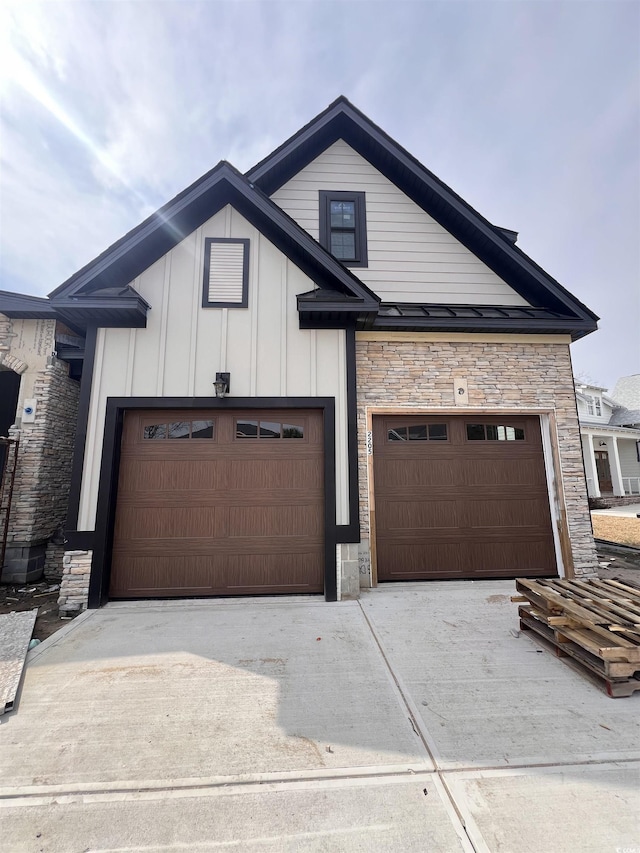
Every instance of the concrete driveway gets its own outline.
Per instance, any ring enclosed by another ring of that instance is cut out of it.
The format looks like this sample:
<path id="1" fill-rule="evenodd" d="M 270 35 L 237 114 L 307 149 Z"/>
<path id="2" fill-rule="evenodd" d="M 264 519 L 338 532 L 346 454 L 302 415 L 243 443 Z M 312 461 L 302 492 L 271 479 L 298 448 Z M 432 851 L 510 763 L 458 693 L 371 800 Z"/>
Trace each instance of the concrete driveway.
<path id="1" fill-rule="evenodd" d="M 294 598 L 115 604 L 82 615 L 31 653 L 16 711 L 3 717 L 0 726 L 0 850 L 10 851 L 161 851 L 235 849 L 258 851 L 500 851 L 504 853 L 640 850 L 640 694 L 614 701 L 517 630 L 517 605 L 510 603 L 513 581 L 387 585 L 364 594 L 360 602 L 329 604 L 314 598 Z"/>

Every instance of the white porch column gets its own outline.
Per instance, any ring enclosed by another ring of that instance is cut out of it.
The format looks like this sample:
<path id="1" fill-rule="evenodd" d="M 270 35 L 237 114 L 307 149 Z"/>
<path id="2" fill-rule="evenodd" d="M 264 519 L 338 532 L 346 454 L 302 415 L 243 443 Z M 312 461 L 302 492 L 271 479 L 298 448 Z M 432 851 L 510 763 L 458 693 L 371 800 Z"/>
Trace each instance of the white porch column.
<path id="1" fill-rule="evenodd" d="M 617 439 L 614 435 L 610 441 L 610 447 L 611 451 L 610 456 L 610 465 L 613 490 L 615 496 L 624 496 L 625 492 L 623 486 L 620 462 L 617 443 Z"/>
<path id="2" fill-rule="evenodd" d="M 590 497 L 600 497 L 601 495 L 597 473 L 593 443 L 593 436 L 587 434 L 581 436 L 583 451 L 583 457 L 585 464 L 585 471 L 588 482 L 588 493 Z"/>

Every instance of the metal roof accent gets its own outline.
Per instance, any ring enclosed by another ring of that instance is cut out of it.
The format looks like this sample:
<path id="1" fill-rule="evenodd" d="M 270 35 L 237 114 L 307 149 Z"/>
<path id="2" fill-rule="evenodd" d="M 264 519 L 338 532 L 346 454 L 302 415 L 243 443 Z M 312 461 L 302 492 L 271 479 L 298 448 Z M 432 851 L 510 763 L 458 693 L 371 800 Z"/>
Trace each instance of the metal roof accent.
<path id="1" fill-rule="evenodd" d="M 547 309 L 523 306 L 466 305 L 448 304 L 382 303 L 372 326 L 374 330 L 434 331 L 438 330 L 447 331 L 485 332 L 492 331 L 497 332 L 529 334 L 570 334 L 574 340 L 584 334 L 582 322 L 573 316 Z"/>

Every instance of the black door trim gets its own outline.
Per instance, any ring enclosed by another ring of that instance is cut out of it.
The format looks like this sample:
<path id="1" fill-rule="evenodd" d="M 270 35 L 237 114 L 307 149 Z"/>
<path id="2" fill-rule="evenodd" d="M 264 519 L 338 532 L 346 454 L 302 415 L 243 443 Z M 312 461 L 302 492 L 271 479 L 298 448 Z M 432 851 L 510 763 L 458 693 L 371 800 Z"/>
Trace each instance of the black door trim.
<path id="1" fill-rule="evenodd" d="M 324 584 L 326 601 L 337 601 L 336 544 L 337 544 L 335 454 L 335 399 L 327 397 L 245 398 L 227 398 L 203 397 L 175 398 L 171 397 L 149 398 L 109 397 L 106 402 L 105 429 L 98 493 L 93 555 L 89 587 L 88 608 L 99 608 L 108 601 L 114 527 L 124 414 L 127 409 L 204 409 L 219 410 L 250 409 L 321 409 L 323 414 L 324 468 Z"/>

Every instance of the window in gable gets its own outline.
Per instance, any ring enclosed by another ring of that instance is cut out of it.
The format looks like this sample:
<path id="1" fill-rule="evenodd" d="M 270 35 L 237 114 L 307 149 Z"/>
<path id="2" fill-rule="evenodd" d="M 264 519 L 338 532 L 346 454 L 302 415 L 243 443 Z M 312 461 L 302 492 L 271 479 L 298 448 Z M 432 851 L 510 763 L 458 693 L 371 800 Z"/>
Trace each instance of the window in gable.
<path id="1" fill-rule="evenodd" d="M 205 238 L 205 247 L 202 307 L 226 307 L 247 308 L 248 302 L 249 240 L 236 238 Z"/>
<path id="2" fill-rule="evenodd" d="M 319 237 L 321 245 L 325 248 L 336 258 L 348 266 L 368 266 L 365 196 L 364 192 L 327 191 L 321 190 L 319 194 Z"/>
<path id="3" fill-rule="evenodd" d="M 587 408 L 588 414 L 593 415 L 594 415 L 594 399 L 592 396 L 586 395 Z"/>

